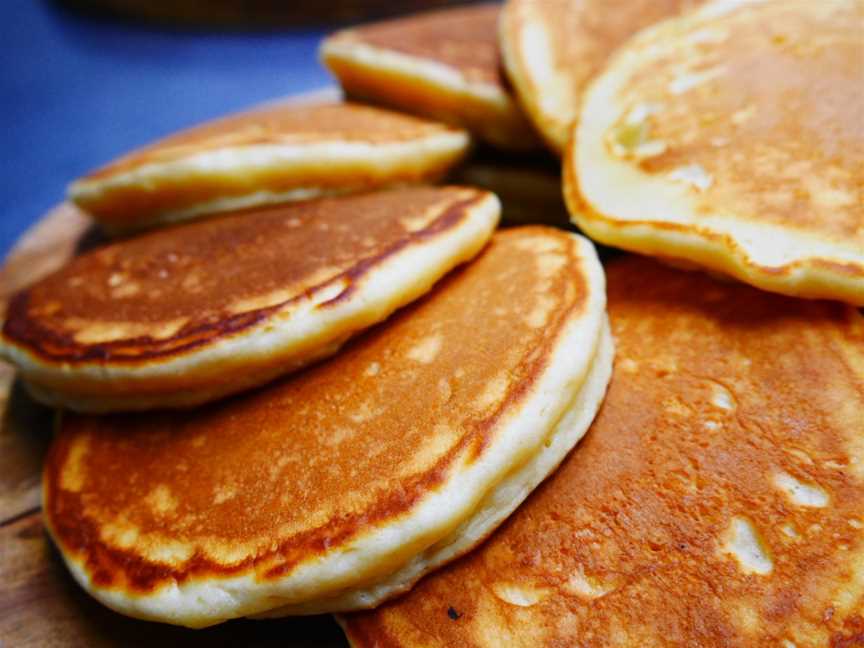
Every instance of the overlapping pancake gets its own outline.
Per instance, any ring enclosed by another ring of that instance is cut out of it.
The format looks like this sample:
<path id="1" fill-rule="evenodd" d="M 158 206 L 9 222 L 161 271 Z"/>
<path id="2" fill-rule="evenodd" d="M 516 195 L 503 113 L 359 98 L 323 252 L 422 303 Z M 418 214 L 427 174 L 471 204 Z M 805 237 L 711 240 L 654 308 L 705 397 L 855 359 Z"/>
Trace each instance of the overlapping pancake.
<path id="1" fill-rule="evenodd" d="M 411 586 L 420 576 L 474 547 L 524 499 L 586 431 L 601 401 L 611 370 L 611 343 L 606 322 L 603 272 L 589 240 L 551 228 L 533 227 L 500 231 L 475 261 L 447 277 L 430 294 L 346 346 L 335 358 L 263 389 L 192 412 L 98 417 L 64 415 L 44 469 L 44 520 L 76 579 L 99 600 L 122 613 L 197 628 L 237 616 L 267 613 L 292 614 L 371 607 Z"/>
<path id="2" fill-rule="evenodd" d="M 513 96 L 500 69 L 497 24 L 500 8 L 497 4 L 439 10 L 372 24 L 339 32 L 326 39 L 321 48 L 322 60 L 339 80 L 348 95 L 465 127 L 490 144 L 502 149 L 523 150 L 539 148 L 540 142 Z"/>
<path id="3" fill-rule="evenodd" d="M 80 411 L 100 412 L 194 405 L 257 385 L 335 352 L 349 336 L 387 317 L 393 311 L 423 294 L 445 273 L 480 252 L 499 220 L 500 204 L 492 193 L 464 187 L 417 187 L 317 200 L 238 213 L 158 231 L 103 247 L 86 254 L 11 298 L 0 339 L 0 353 L 17 365 L 33 394 L 41 401 Z"/>
<path id="4" fill-rule="evenodd" d="M 583 92 L 590 79 L 601 70 L 614 50 L 640 29 L 697 4 L 700 0 L 628 0 L 611 3 L 607 0 L 508 0 L 502 13 L 500 28 L 501 47 L 506 71 L 528 115 L 551 148 L 559 154 L 563 153 L 570 134 L 570 127 L 577 115 Z"/>
<path id="5" fill-rule="evenodd" d="M 88 212 L 109 231 L 124 232 L 235 209 L 300 200 L 321 196 L 439 179 L 467 153 L 470 137 L 460 129 L 381 109 L 349 103 L 325 103 L 299 104 L 293 101 L 268 105 L 178 133 L 126 156 L 70 184 L 69 198 Z"/>
<path id="6" fill-rule="evenodd" d="M 833 298 L 864 306 L 864 37 L 864 3 L 858 0 L 712 2 L 696 12 L 646 30 L 624 47 L 588 90 L 566 159 L 565 191 L 573 220 L 593 238 L 608 244 L 728 274 L 766 290 L 804 297 Z"/>
<path id="7" fill-rule="evenodd" d="M 372 612 L 347 615 L 342 620 L 353 646 L 586 646 L 646 647 L 659 646 L 858 646 L 864 639 L 864 318 L 852 308 L 838 303 L 797 300 L 670 269 L 643 258 L 627 257 L 607 264 L 608 310 L 616 346 L 615 372 L 604 404 L 584 439 L 559 468 L 480 549 L 420 582 L 409 594 Z"/>

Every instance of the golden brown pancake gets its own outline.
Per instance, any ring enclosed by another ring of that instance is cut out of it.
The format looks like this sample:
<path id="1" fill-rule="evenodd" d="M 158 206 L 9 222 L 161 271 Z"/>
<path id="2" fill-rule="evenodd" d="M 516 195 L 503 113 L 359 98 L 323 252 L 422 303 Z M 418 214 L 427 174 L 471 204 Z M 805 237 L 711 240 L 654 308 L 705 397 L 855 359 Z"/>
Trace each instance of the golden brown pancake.
<path id="1" fill-rule="evenodd" d="M 490 237 L 501 212 L 497 198 L 488 192 L 464 187 L 417 187 L 264 208 L 162 230 L 97 249 L 12 297 L 0 340 L 0 352 L 17 365 L 36 398 L 79 411 L 118 411 L 194 405 L 249 388 L 335 352 L 349 336 L 383 319 L 399 307 L 422 295 L 449 270 L 474 256 Z"/>
<path id="2" fill-rule="evenodd" d="M 70 184 L 69 197 L 110 231 L 121 232 L 252 206 L 302 200 L 321 196 L 438 179 L 464 156 L 470 143 L 467 134 L 459 129 L 390 111 L 349 103 L 325 103 L 301 104 L 295 101 L 270 104 L 184 131 L 128 155 Z"/>
<path id="3" fill-rule="evenodd" d="M 322 61 L 333 72 L 348 95 L 467 128 L 481 139 L 498 148 L 517 150 L 539 149 L 540 142 L 517 104 L 502 74 L 497 33 L 499 4 L 439 10 L 372 24 L 339 32 L 326 39 L 321 48 Z"/>
<path id="4" fill-rule="evenodd" d="M 864 306 L 864 37 L 864 4 L 860 0 L 731 2 L 724 0 L 705 5 L 703 9 L 645 31 L 625 46 L 589 89 L 566 159 L 565 192 L 573 219 L 587 234 L 604 243 L 727 274 L 763 289 L 801 297 L 837 299 Z"/>
<path id="5" fill-rule="evenodd" d="M 550 147 L 561 155 L 570 136 L 570 127 L 577 116 L 584 89 L 593 76 L 602 70 L 612 53 L 638 30 L 690 7 L 700 4 L 700 0 L 629 0 L 613 2 L 606 0 L 508 0 L 502 13 L 500 29 L 501 48 L 507 73 L 527 113 Z"/>
<path id="6" fill-rule="evenodd" d="M 197 627 L 278 608 L 281 614 L 366 608 L 409 588 L 421 575 L 471 549 L 506 517 L 585 432 L 602 399 L 611 370 L 611 342 L 606 329 L 603 271 L 588 240 L 552 228 L 532 227 L 500 231 L 477 260 L 446 278 L 431 294 L 346 346 L 336 358 L 257 391 L 192 412 L 98 417 L 64 415 L 44 469 L 44 518 L 73 575 L 88 591 L 109 606 L 131 616 Z M 530 469 L 537 458 L 544 474 Z"/>
<path id="7" fill-rule="evenodd" d="M 616 344 L 615 370 L 606 399 L 589 432 L 561 466 L 482 547 L 418 584 L 409 594 L 372 612 L 349 615 L 341 619 L 354 648 L 409 646 L 635 646 L 855 646 L 864 641 L 864 318 L 850 307 L 838 303 L 801 301 L 666 268 L 644 258 L 628 257 L 607 265 L 609 315 Z"/>

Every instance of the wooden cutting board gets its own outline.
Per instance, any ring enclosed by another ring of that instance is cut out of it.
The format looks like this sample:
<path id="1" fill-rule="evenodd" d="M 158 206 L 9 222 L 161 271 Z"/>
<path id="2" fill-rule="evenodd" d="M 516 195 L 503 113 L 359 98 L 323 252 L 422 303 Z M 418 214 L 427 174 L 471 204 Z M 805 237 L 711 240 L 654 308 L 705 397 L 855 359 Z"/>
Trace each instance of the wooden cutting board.
<path id="1" fill-rule="evenodd" d="M 52 435 L 53 411 L 34 402 L 16 379 L 14 368 L 0 361 L 0 648 L 75 646 L 90 647 L 151 645 L 168 646 L 347 646 L 342 632 L 330 616 L 264 621 L 236 620 L 200 632 L 131 619 L 110 611 L 94 600 L 73 581 L 45 533 L 40 516 L 40 482 L 42 461 Z M 568 221 L 561 197 L 557 163 L 549 159 L 530 160 L 510 159 L 498 155 L 476 158 L 453 175 L 452 182 L 482 186 L 498 193 L 503 202 L 503 215 L 511 224 L 541 221 L 566 228 Z M 13 293 L 62 266 L 76 253 L 99 244 L 102 238 L 87 216 L 70 204 L 62 204 L 48 213 L 20 239 L 0 271 L 0 310 Z M 330 88 L 296 97 L 297 102 L 333 99 L 339 96 L 338 90 Z"/>

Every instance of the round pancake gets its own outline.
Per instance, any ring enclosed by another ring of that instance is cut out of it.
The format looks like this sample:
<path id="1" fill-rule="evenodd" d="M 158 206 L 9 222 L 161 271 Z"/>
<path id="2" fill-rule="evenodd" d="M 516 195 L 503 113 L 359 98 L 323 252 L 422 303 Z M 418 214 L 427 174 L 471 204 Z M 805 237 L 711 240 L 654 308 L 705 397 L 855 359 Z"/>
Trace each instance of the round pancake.
<path id="1" fill-rule="evenodd" d="M 864 4 L 859 0 L 820 2 L 792 0 L 785 2 L 715 2 L 694 13 L 648 29 L 624 47 L 586 94 L 583 110 L 566 157 L 565 192 L 573 220 L 592 237 L 604 243 L 724 273 L 761 288 L 794 296 L 839 299 L 864 306 L 864 37 Z"/>
<path id="2" fill-rule="evenodd" d="M 307 199 L 321 196 L 438 179 L 463 158 L 469 148 L 469 135 L 460 129 L 377 108 L 349 103 L 300 104 L 292 102 L 270 104 L 184 131 L 128 155 L 70 184 L 69 198 L 99 221 L 109 232 L 124 232 L 246 207 Z"/>
<path id="3" fill-rule="evenodd" d="M 514 98 L 501 72 L 497 32 L 499 5 L 487 5 L 439 10 L 381 22 L 339 32 L 327 38 L 321 46 L 322 60 L 335 75 L 348 95 L 465 127 L 492 146 L 510 150 L 526 150 L 540 148 L 540 142 Z"/>
<path id="4" fill-rule="evenodd" d="M 420 296 L 453 267 L 473 257 L 485 245 L 498 221 L 501 205 L 492 193 L 464 187 L 419 187 L 305 202 L 241 213 L 162 230 L 106 246 L 81 256 L 57 272 L 16 294 L 10 301 L 0 340 L 0 354 L 17 364 L 32 393 L 43 402 L 81 411 L 100 412 L 194 405 L 254 386 L 335 352 L 349 336 L 385 318 L 396 309 Z"/>
<path id="5" fill-rule="evenodd" d="M 304 613 L 369 606 L 408 587 L 427 570 L 471 548 L 514 508 L 539 478 L 522 468 L 563 434 L 571 446 L 587 428 L 601 400 L 611 368 L 610 346 L 603 337 L 605 293 L 602 269 L 588 240 L 550 228 L 534 227 L 500 231 L 477 260 L 447 277 L 431 294 L 351 343 L 335 358 L 258 391 L 192 412 L 96 417 L 64 415 L 44 468 L 45 521 L 76 579 L 104 604 L 132 616 L 197 627 L 270 610 Z"/>
<path id="6" fill-rule="evenodd" d="M 589 432 L 556 473 L 540 486 L 482 547 L 421 582 L 408 595 L 371 612 L 341 618 L 353 646 L 635 646 L 853 646 L 864 638 L 864 325 L 861 314 L 839 303 L 796 300 L 667 268 L 645 258 L 627 257 L 607 264 L 608 310 L 616 345 L 615 371 L 605 400 Z"/>
<path id="7" fill-rule="evenodd" d="M 508 0 L 502 13 L 500 28 L 501 47 L 506 71 L 527 113 L 552 150 L 562 155 L 570 135 L 570 127 L 578 114 L 583 92 L 590 79 L 602 70 L 613 51 L 640 29 L 697 4 L 701 0 L 630 0 L 612 3 L 606 0 Z"/>

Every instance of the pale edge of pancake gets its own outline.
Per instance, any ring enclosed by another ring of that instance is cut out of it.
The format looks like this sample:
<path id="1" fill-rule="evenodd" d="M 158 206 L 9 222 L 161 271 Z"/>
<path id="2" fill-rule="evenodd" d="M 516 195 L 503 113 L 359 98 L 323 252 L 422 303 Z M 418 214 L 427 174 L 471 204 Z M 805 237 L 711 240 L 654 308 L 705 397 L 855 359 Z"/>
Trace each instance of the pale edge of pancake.
<path id="1" fill-rule="evenodd" d="M 499 38 L 504 68 L 512 84 L 520 104 L 550 149 L 560 156 L 565 149 L 569 135 L 569 127 L 574 117 L 575 106 L 571 105 L 569 94 L 565 89 L 573 82 L 556 67 L 554 53 L 551 48 L 551 39 L 541 20 L 531 18 L 532 2 L 505 2 L 499 21 Z"/>
<path id="2" fill-rule="evenodd" d="M 731 276 L 762 289 L 798 297 L 836 299 L 864 307 L 864 251 L 854 245 L 823 240 L 773 224 L 741 221 L 731 214 L 698 215 L 692 191 L 684 183 L 648 176 L 626 162 L 614 160 L 606 151 L 605 136 L 622 113 L 615 100 L 633 72 L 642 68 L 652 53 L 645 45 L 668 42 L 684 25 L 733 10 L 742 2 L 720 2 L 681 18 L 672 18 L 642 31 L 613 57 L 612 62 L 589 86 L 564 159 L 564 194 L 573 222 L 594 239 L 606 244 L 640 253 L 676 259 Z M 846 274 L 838 266 L 853 269 Z"/>
<path id="3" fill-rule="evenodd" d="M 370 587 L 350 590 L 333 599 L 275 609 L 260 615 L 255 618 L 273 618 L 296 614 L 314 614 L 339 610 L 356 610 L 372 608 L 391 598 L 408 590 L 424 575 L 465 554 L 479 544 L 507 519 L 539 484 L 555 470 L 588 430 L 603 400 L 612 371 L 614 345 L 607 320 L 604 324 L 588 377 L 570 407 L 534 456 L 513 470 L 488 492 L 469 519 L 464 521 L 446 537 L 417 556 L 386 579 Z"/>
<path id="4" fill-rule="evenodd" d="M 445 205 L 449 207 L 455 200 L 477 195 L 482 199 L 469 206 L 463 222 L 433 236 L 423 238 L 389 256 L 361 280 L 350 297 L 319 309 L 322 304 L 339 296 L 349 285 L 338 277 L 314 289 L 300 304 L 292 303 L 254 326 L 210 344 L 167 359 L 157 358 L 130 366 L 105 364 L 95 361 L 78 364 L 52 363 L 7 339 L 0 337 L 0 354 L 18 366 L 25 383 L 35 398 L 46 404 L 86 412 L 130 411 L 166 407 L 186 407 L 202 403 L 264 382 L 334 353 L 354 333 L 384 319 L 397 309 L 423 295 L 447 272 L 477 255 L 492 235 L 500 217 L 500 202 L 495 194 L 467 188 L 465 195 L 452 197 Z M 171 391 L 165 390 L 164 381 L 177 378 L 183 386 Z"/>
<path id="5" fill-rule="evenodd" d="M 387 97 L 375 92 L 366 93 L 355 89 L 354 85 L 367 86 L 370 79 L 380 83 L 382 73 L 400 83 L 412 86 L 423 85 L 439 93 L 437 106 L 416 106 L 417 114 L 427 114 L 464 126 L 492 145 L 509 150 L 534 150 L 540 146 L 537 137 L 520 107 L 511 96 L 496 84 L 468 80 L 457 70 L 442 63 L 381 48 L 336 36 L 324 41 L 320 50 L 322 61 L 349 91 L 358 91 L 363 98 L 386 101 Z"/>
<path id="6" fill-rule="evenodd" d="M 466 131 L 443 130 L 400 142 L 355 142 L 334 140 L 309 143 L 250 145 L 220 148 L 165 162 L 153 162 L 104 178 L 83 178 L 72 183 L 68 190 L 68 198 L 102 224 L 108 233 L 120 234 L 242 208 L 302 200 L 402 182 L 407 170 L 418 176 L 434 179 L 459 162 L 469 151 L 470 137 Z M 100 216 L 101 201 L 111 200 L 113 192 L 133 189 L 142 193 L 157 192 L 161 183 L 193 182 L 198 178 L 237 176 L 256 171 L 278 172 L 282 177 L 297 176 L 297 186 L 285 191 L 273 191 L 266 188 L 241 195 L 220 196 L 182 208 L 162 210 L 128 223 Z M 336 187 L 322 186 L 303 178 L 304 174 L 320 175 L 323 168 L 332 176 L 345 175 L 345 181 Z"/>
<path id="7" fill-rule="evenodd" d="M 605 322 L 605 277 L 592 243 L 582 237 L 572 235 L 580 251 L 580 264 L 590 290 L 583 308 L 566 325 L 543 373 L 521 402 L 518 411 L 508 412 L 489 447 L 475 460 L 452 466 L 447 482 L 424 498 L 409 515 L 400 517 L 378 527 L 319 558 L 299 564 L 290 574 L 276 581 L 259 580 L 255 573 L 211 580 L 202 577 L 164 586 L 146 596 L 95 586 L 80 557 L 64 550 L 63 544 L 57 544 L 70 571 L 81 586 L 104 605 L 129 616 L 193 627 L 206 627 L 235 617 L 253 615 L 286 605 L 332 599 L 347 590 L 371 586 L 386 579 L 420 553 L 444 539 L 475 512 L 489 490 L 508 476 L 515 468 L 530 460 L 550 437 L 588 377 Z M 56 544 L 49 514 L 44 521 Z"/>

